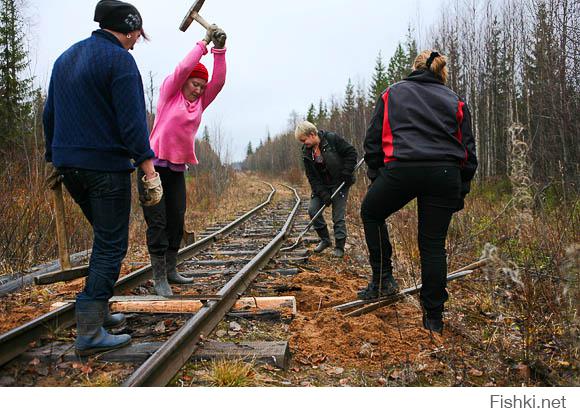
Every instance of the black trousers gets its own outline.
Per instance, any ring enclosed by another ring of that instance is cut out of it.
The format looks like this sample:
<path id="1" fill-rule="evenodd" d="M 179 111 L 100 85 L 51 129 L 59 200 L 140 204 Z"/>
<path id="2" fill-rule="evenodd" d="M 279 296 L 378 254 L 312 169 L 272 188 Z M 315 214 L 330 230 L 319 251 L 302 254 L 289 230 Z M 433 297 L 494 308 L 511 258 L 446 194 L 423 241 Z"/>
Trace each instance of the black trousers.
<path id="1" fill-rule="evenodd" d="M 453 212 L 457 209 L 460 199 L 461 179 L 459 166 L 415 166 L 407 167 L 382 168 L 378 176 L 369 189 L 362 204 L 361 213 L 373 276 L 379 277 L 392 270 L 392 249 L 385 220 L 417 197 L 418 215 L 418 240 L 421 262 L 422 289 L 420 295 L 421 302 L 428 315 L 435 317 L 443 312 L 444 303 L 448 298 L 446 287 L 447 263 L 445 246 L 448 229 Z"/>
<path id="2" fill-rule="evenodd" d="M 159 204 L 149 207 L 143 207 L 144 216 L 148 227 L 146 235 L 149 253 L 154 255 L 163 256 L 169 250 L 175 251 L 179 250 L 183 235 L 184 227 L 184 218 L 186 210 L 186 192 L 185 177 L 183 172 L 173 172 L 169 168 L 155 167 L 160 176 L 163 188 L 163 196 Z M 142 184 L 140 180 L 144 174 L 140 169 L 139 172 L 139 190 L 142 194 Z"/>

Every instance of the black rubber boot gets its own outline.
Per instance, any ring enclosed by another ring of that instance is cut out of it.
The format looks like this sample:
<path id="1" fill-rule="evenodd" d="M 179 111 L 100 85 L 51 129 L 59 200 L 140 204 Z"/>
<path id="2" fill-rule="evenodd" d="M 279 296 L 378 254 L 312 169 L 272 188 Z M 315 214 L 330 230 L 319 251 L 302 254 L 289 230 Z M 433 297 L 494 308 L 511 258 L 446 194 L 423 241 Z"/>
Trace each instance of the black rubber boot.
<path id="1" fill-rule="evenodd" d="M 186 278 L 182 276 L 178 273 L 176 269 L 177 263 L 177 258 L 178 252 L 174 250 L 168 250 L 165 255 L 166 263 L 167 280 L 171 283 L 178 284 L 193 284 L 193 278 Z"/>
<path id="2" fill-rule="evenodd" d="M 333 256 L 335 257 L 342 258 L 346 252 L 344 251 L 346 239 L 337 239 L 335 243 L 335 248 L 333 252 Z"/>
<path id="3" fill-rule="evenodd" d="M 379 285 L 379 296 L 384 297 L 393 295 L 399 292 L 399 287 L 391 272 L 384 274 Z"/>
<path id="4" fill-rule="evenodd" d="M 165 297 L 173 295 L 171 288 L 167 280 L 166 264 L 166 260 L 165 255 L 156 255 L 150 254 L 151 262 L 153 273 L 154 287 L 156 294 Z"/>
<path id="5" fill-rule="evenodd" d="M 377 299 L 378 297 L 378 286 L 372 282 L 370 283 L 369 283 L 367 287 L 357 292 L 357 297 L 362 300 L 368 300 Z"/>
<path id="6" fill-rule="evenodd" d="M 100 300 L 92 300 L 88 301 L 84 300 L 77 301 L 75 307 L 75 311 L 77 327 L 77 337 L 75 341 L 75 350 L 79 356 L 87 356 L 101 352 L 118 349 L 129 344 L 131 340 L 130 336 L 126 334 L 118 335 L 110 335 L 103 327 L 106 312 L 108 311 L 108 302 Z"/>
<path id="7" fill-rule="evenodd" d="M 320 253 L 324 251 L 326 249 L 331 246 L 331 242 L 329 232 L 327 228 L 322 229 L 316 230 L 316 231 L 321 240 L 320 242 L 314 250 L 315 253 Z"/>
<path id="8" fill-rule="evenodd" d="M 444 326 L 443 319 L 443 308 L 432 310 L 427 310 L 421 301 L 421 305 L 423 312 L 422 323 L 424 328 L 437 333 L 442 334 Z"/>
<path id="9" fill-rule="evenodd" d="M 442 334 L 444 326 L 443 322 L 442 317 L 429 317 L 425 312 L 422 319 L 423 325 L 426 330 L 428 330 L 432 331 L 436 333 Z"/>
<path id="10" fill-rule="evenodd" d="M 365 300 L 378 299 L 376 298 L 391 296 L 399 292 L 399 287 L 391 273 L 390 272 L 386 274 L 381 279 L 375 275 L 373 275 L 372 279 L 368 286 L 357 293 L 359 299 Z"/>

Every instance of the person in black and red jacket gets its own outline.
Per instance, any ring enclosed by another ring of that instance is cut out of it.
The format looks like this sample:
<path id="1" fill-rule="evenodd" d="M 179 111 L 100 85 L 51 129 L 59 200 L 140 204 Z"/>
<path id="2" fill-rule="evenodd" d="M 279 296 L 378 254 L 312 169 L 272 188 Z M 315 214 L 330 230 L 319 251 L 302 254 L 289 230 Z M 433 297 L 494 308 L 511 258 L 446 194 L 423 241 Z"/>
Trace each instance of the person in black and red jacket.
<path id="1" fill-rule="evenodd" d="M 453 213 L 463 209 L 463 200 L 468 192 L 477 167 L 475 142 L 471 126 L 471 118 L 468 106 L 458 95 L 446 86 L 448 71 L 446 58 L 435 51 L 427 50 L 418 55 L 414 63 L 414 71 L 405 79 L 389 87 L 379 98 L 365 138 L 364 147 L 369 179 L 373 181 L 362 204 L 361 212 L 373 275 L 368 287 L 358 293 L 360 299 L 371 299 L 396 293 L 399 289 L 393 276 L 391 259 L 392 251 L 385 220 L 416 197 L 418 209 L 418 236 L 421 261 L 422 283 L 420 298 L 423 309 L 423 324 L 426 329 L 441 333 L 443 329 L 442 313 L 447 299 L 446 282 L 447 269 L 445 244 L 448 229 Z"/>

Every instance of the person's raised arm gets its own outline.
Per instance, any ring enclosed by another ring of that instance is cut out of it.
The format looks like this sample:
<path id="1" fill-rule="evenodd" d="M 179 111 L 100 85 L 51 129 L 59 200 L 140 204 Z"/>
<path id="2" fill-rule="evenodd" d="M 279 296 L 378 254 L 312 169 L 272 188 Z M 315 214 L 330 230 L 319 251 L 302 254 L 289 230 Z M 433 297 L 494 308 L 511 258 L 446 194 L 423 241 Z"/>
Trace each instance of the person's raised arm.
<path id="1" fill-rule="evenodd" d="M 216 28 L 212 35 L 212 40 L 214 44 L 214 48 L 211 49 L 214 56 L 214 65 L 212 73 L 212 78 L 207 85 L 202 97 L 202 106 L 205 110 L 213 101 L 222 89 L 225 83 L 227 71 L 225 53 L 226 55 L 226 49 L 225 44 L 227 37 L 226 33 L 221 28 Z"/>
<path id="2" fill-rule="evenodd" d="M 185 82 L 186 82 L 195 66 L 199 63 L 203 55 L 208 54 L 207 46 L 211 39 L 215 26 L 211 26 L 208 30 L 204 39 L 198 42 L 195 46 L 176 67 L 172 74 L 169 75 L 164 81 L 161 88 L 160 94 L 167 96 L 172 96 L 180 92 Z"/>

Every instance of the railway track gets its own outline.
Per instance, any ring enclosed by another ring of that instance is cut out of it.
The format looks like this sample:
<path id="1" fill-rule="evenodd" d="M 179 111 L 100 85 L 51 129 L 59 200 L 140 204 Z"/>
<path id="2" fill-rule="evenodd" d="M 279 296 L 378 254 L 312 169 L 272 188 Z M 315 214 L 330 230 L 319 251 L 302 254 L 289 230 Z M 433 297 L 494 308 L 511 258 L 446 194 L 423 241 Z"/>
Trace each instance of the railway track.
<path id="1" fill-rule="evenodd" d="M 276 255 L 289 235 L 302 201 L 295 190 L 287 186 L 291 196 L 273 205 L 276 189 L 268 183 L 271 190 L 266 200 L 231 223 L 208 228 L 200 240 L 182 249 L 179 254 L 179 261 L 183 263 L 180 273 L 196 277 L 194 285 L 174 287 L 177 299 L 211 294 L 197 313 L 170 315 L 130 314 L 126 330 L 133 330 L 133 344 L 144 344 L 156 342 L 156 349 L 124 382 L 124 386 L 165 386 L 203 343 L 257 276 Z M 37 342 L 53 333 L 57 330 L 74 325 L 74 303 L 69 303 L 0 336 L 0 368 L 29 350 L 31 342 Z M 115 295 L 134 291 L 141 295 L 145 289 L 141 286 L 150 279 L 152 274 L 151 267 L 146 266 L 120 279 L 115 286 Z M 282 274 L 299 272 L 279 266 L 291 265 L 306 259 L 306 250 L 297 250 L 286 254 L 275 262 L 273 273 Z M 179 322 L 181 326 L 162 342 L 149 331 L 162 317 L 172 317 L 172 321 Z M 51 344 L 50 349 L 59 350 Z"/>

